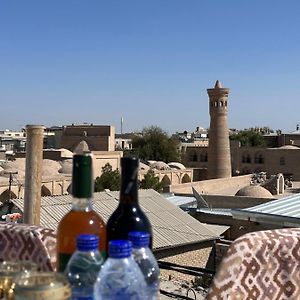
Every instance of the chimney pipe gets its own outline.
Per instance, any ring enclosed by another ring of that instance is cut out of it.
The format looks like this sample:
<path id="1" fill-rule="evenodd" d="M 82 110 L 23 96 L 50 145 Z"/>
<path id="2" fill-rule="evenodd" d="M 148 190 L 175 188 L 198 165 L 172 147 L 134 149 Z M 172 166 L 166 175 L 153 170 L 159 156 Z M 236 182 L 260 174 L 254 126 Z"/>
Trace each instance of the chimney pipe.
<path id="1" fill-rule="evenodd" d="M 26 125 L 26 157 L 25 180 L 24 207 L 24 223 L 31 224 L 40 225 L 40 216 L 41 194 L 42 169 L 43 153 L 43 147 L 44 127 L 41 125 Z"/>

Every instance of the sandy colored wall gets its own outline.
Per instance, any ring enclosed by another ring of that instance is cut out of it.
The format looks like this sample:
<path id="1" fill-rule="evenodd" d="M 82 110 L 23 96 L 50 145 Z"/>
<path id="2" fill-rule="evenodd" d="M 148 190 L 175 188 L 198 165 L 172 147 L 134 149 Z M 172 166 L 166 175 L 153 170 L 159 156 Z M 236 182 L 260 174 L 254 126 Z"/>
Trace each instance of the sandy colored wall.
<path id="1" fill-rule="evenodd" d="M 202 181 L 187 183 L 179 185 L 171 185 L 169 188 L 169 192 L 179 193 L 183 193 L 192 194 L 192 187 L 194 187 L 198 193 L 202 194 L 225 195 L 234 195 L 241 188 L 246 186 L 250 184 L 251 178 L 252 175 L 244 175 L 242 176 L 238 176 L 230 178 L 226 178 L 206 180 Z"/>

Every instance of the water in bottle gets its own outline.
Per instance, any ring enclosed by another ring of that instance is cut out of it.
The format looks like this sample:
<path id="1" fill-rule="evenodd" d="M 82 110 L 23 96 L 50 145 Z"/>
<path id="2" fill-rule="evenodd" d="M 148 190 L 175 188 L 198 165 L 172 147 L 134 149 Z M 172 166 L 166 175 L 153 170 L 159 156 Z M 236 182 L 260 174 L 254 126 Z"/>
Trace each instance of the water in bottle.
<path id="1" fill-rule="evenodd" d="M 100 253 L 98 249 L 99 241 L 98 236 L 90 234 L 82 234 L 77 237 L 77 249 L 72 256 L 67 265 L 65 272 L 65 274 L 71 286 L 72 290 L 72 300 L 94 300 L 94 285 L 104 260 Z"/>
<path id="2" fill-rule="evenodd" d="M 150 300 L 158 300 L 159 284 L 159 277 L 160 273 L 159 269 L 158 264 L 153 254 L 149 248 L 149 244 L 150 238 L 149 234 L 145 232 L 135 231 L 131 231 L 133 232 L 129 232 L 128 238 L 132 243 L 133 247 L 133 251 L 132 253 L 135 260 L 139 266 L 144 276 L 145 281 L 147 286 L 146 295 L 145 299 Z"/>
<path id="3" fill-rule="evenodd" d="M 146 284 L 142 273 L 139 267 L 132 257 L 132 243 L 126 240 L 113 240 L 109 242 L 109 255 L 100 272 L 95 287 L 95 300 L 145 300 L 145 296 Z"/>

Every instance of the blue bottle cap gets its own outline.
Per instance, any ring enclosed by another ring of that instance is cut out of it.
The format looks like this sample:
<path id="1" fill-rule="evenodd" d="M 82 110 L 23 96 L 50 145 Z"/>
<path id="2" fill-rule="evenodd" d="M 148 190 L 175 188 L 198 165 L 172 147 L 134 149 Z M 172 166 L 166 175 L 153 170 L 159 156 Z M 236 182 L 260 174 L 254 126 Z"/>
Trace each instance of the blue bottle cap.
<path id="1" fill-rule="evenodd" d="M 132 252 L 132 244 L 130 241 L 126 240 L 113 240 L 109 242 L 109 256 L 113 258 L 123 258 L 130 257 Z"/>
<path id="2" fill-rule="evenodd" d="M 97 235 L 89 234 L 82 234 L 77 237 L 77 249 L 80 251 L 90 251 L 95 250 L 98 248 L 99 244 L 99 238 Z"/>
<path id="3" fill-rule="evenodd" d="M 146 232 L 138 231 L 130 231 L 128 235 L 128 239 L 132 242 L 133 246 L 133 248 L 149 247 L 150 241 L 150 234 Z"/>

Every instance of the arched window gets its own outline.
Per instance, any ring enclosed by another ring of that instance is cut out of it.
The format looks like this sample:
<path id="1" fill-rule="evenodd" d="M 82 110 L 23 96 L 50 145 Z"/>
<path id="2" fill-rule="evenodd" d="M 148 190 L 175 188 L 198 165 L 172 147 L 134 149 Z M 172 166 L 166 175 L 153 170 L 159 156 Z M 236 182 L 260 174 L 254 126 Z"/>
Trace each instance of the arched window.
<path id="1" fill-rule="evenodd" d="M 51 196 L 51 193 L 49 189 L 44 185 L 42 185 L 41 190 L 41 194 L 42 198 L 44 196 Z"/>
<path id="2" fill-rule="evenodd" d="M 223 107 L 223 101 L 220 101 L 219 104 L 220 107 Z"/>
<path id="3" fill-rule="evenodd" d="M 214 103 L 215 108 L 216 107 L 218 106 L 218 102 L 216 100 Z"/>
<path id="4" fill-rule="evenodd" d="M 15 193 L 11 191 L 10 190 L 10 193 L 8 189 L 4 191 L 0 196 L 0 201 L 2 202 L 6 201 L 10 199 L 14 199 L 18 197 L 16 195 Z"/>
<path id="5" fill-rule="evenodd" d="M 285 165 L 286 164 L 285 159 L 286 158 L 282 156 L 281 158 L 280 156 L 280 165 Z"/>
<path id="6" fill-rule="evenodd" d="M 171 180 L 170 179 L 166 174 L 162 179 L 163 186 L 168 186 L 171 184 Z"/>
<path id="7" fill-rule="evenodd" d="M 182 183 L 192 182 L 191 181 L 191 179 L 189 175 L 187 174 L 185 174 L 182 179 Z"/>

